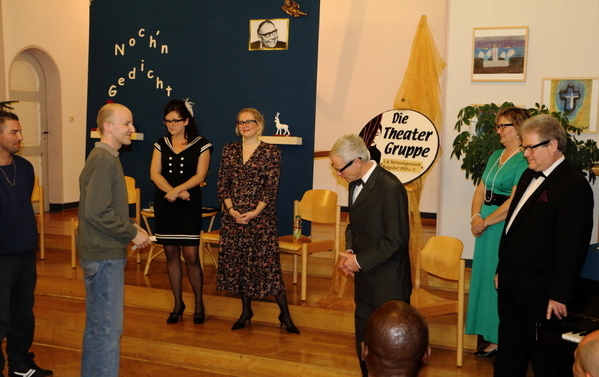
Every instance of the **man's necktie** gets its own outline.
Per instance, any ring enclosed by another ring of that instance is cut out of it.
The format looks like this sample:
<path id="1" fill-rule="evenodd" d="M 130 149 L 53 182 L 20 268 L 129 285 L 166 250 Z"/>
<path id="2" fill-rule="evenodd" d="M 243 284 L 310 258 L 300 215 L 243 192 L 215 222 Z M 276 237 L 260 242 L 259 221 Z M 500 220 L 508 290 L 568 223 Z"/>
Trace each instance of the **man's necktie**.
<path id="1" fill-rule="evenodd" d="M 360 186 L 364 184 L 363 180 L 361 179 L 359 179 L 355 181 L 356 186 Z"/>
<path id="2" fill-rule="evenodd" d="M 534 171 L 533 173 L 533 177 L 535 178 L 539 178 L 541 177 L 546 178 L 546 177 L 542 171 Z"/>

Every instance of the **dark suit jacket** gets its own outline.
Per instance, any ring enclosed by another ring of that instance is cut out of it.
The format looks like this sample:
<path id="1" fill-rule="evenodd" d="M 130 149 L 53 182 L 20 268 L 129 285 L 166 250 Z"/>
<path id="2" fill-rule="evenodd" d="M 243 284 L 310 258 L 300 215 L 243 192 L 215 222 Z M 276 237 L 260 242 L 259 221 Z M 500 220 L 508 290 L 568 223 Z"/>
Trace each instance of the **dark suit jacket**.
<path id="1" fill-rule="evenodd" d="M 563 161 L 543 182 L 521 208 L 507 233 L 505 229 L 500 241 L 498 270 L 499 278 L 499 294 L 505 294 L 521 303 L 545 309 L 549 298 L 566 305 L 571 295 L 574 283 L 579 274 L 587 253 L 593 225 L 593 194 L 589 184 L 581 173 L 573 170 L 567 161 Z M 535 175 L 529 168 L 523 174 L 519 182 L 509 209 L 506 221 L 506 227 L 518 203 Z"/>
<path id="2" fill-rule="evenodd" d="M 377 165 L 354 203 L 351 203 L 355 186 L 354 182 L 350 183 L 349 198 L 349 214 L 350 222 L 346 230 L 346 248 L 354 251 L 361 270 L 355 274 L 355 293 L 356 301 L 361 300 L 372 306 L 376 307 L 390 300 L 402 300 L 408 302 L 411 292 L 411 280 L 409 250 L 409 228 L 408 205 L 406 190 L 396 176 Z"/>
<path id="3" fill-rule="evenodd" d="M 274 48 L 264 48 L 265 50 L 276 49 L 287 49 L 286 42 L 278 41 L 277 42 Z M 251 44 L 250 45 L 250 50 L 261 50 L 261 44 L 260 40 L 249 43 Z"/>

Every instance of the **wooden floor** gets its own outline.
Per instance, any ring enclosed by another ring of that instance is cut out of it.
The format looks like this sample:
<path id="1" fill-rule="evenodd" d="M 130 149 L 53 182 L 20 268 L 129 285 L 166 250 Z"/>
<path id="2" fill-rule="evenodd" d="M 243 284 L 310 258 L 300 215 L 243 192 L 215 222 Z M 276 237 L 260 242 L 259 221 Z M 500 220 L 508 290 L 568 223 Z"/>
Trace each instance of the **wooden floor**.
<path id="1" fill-rule="evenodd" d="M 254 302 L 254 319 L 248 328 L 231 332 L 230 327 L 240 313 L 239 298 L 215 290 L 215 275 L 214 266 L 205 266 L 205 301 L 207 317 L 205 325 L 194 325 L 191 320 L 193 296 L 189 286 L 185 287 L 184 299 L 189 303 L 181 324 L 167 325 L 165 320 L 172 308 L 172 299 L 164 260 L 157 259 L 152 263 L 150 275 L 144 276 L 143 271 L 146 255 L 142 253 L 142 264 L 138 265 L 132 253 L 126 268 L 126 304 L 120 376 L 359 376 L 354 346 L 351 291 L 340 300 L 325 300 L 330 296 L 331 278 L 310 276 L 308 280 L 308 301 L 299 301 L 299 287 L 292 284 L 290 275 L 285 274 L 290 310 L 296 324 L 302 332 L 299 336 L 286 333 L 277 323 L 278 309 L 272 299 Z M 81 268 L 71 269 L 68 243 L 69 221 L 76 213 L 46 214 L 46 233 L 50 243 L 55 246 L 46 249 L 46 260 L 38 262 L 38 284 L 36 290 L 36 333 L 33 351 L 40 366 L 54 370 L 56 377 L 79 376 L 81 339 L 85 320 L 84 291 Z M 465 352 L 463 368 L 455 367 L 456 350 L 434 347 L 431 362 L 422 369 L 420 376 L 430 377 L 437 376 L 486 376 L 492 374 L 492 359 L 477 358 L 470 352 Z M 428 321 L 431 328 L 449 331 L 455 319 L 439 317 Z M 425 240 L 435 233 L 434 225 L 425 225 Z"/>

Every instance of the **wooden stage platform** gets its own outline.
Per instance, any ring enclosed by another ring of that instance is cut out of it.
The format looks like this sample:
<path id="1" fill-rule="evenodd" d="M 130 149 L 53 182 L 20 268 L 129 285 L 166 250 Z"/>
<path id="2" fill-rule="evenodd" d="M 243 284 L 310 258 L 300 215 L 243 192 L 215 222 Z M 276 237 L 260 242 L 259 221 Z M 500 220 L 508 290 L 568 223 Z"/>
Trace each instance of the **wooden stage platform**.
<path id="1" fill-rule="evenodd" d="M 132 251 L 126 268 L 125 321 L 122 341 L 121 376 L 359 376 L 359 369 L 354 346 L 352 284 L 342 299 L 336 299 L 331 295 L 332 279 L 326 276 L 308 276 L 308 301 L 300 302 L 300 286 L 292 284 L 291 274 L 284 273 L 293 320 L 301 331 L 300 335 L 289 334 L 279 326 L 277 319 L 279 311 L 273 299 L 253 302 L 254 317 L 250 326 L 238 331 L 231 331 L 230 327 L 240 314 L 241 306 L 239 298 L 215 290 L 215 268 L 209 264 L 205 265 L 204 286 L 206 321 L 203 325 L 193 325 L 193 293 L 184 279 L 184 299 L 189 305 L 181 323 L 168 325 L 165 321 L 173 305 L 164 259 L 158 258 L 152 262 L 149 276 L 143 274 L 147 252 L 142 252 L 142 264 L 137 264 Z M 76 212 L 46 213 L 46 259 L 38 262 L 38 278 L 35 309 L 36 327 L 34 351 L 39 365 L 54 370 L 56 377 L 79 377 L 81 341 L 85 320 L 85 295 L 80 266 L 73 270 L 70 265 L 70 218 L 76 216 Z M 492 359 L 477 358 L 471 353 L 476 338 L 467 336 L 463 368 L 455 367 L 455 316 L 443 316 L 428 319 L 434 351 L 431 362 L 422 369 L 421 376 L 467 377 L 492 374 Z M 425 240 L 435 233 L 434 226 L 425 226 Z M 448 290 L 448 296 L 456 294 Z"/>

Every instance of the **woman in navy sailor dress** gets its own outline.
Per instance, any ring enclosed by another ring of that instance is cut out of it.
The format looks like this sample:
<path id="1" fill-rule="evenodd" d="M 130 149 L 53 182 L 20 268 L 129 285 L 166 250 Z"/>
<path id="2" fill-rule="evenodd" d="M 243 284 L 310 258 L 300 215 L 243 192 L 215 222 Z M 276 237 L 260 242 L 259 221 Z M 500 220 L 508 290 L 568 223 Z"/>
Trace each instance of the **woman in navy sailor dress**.
<path id="1" fill-rule="evenodd" d="M 155 143 L 150 170 L 152 180 L 156 186 L 154 198 L 155 224 L 155 232 L 158 243 L 163 245 L 167 259 L 167 268 L 175 303 L 174 308 L 167 319 L 168 324 L 180 322 L 185 306 L 182 297 L 182 266 L 180 256 L 183 253 L 191 285 L 195 295 L 194 323 L 199 324 L 203 323 L 205 318 L 202 293 L 203 285 L 203 274 L 199 261 L 199 236 L 201 231 L 202 213 L 202 202 L 200 185 L 205 179 L 208 170 L 212 145 L 204 138 L 199 136 L 189 102 L 178 100 L 171 100 L 164 110 L 164 123 L 169 133 Z"/>

